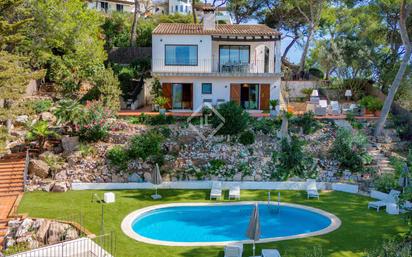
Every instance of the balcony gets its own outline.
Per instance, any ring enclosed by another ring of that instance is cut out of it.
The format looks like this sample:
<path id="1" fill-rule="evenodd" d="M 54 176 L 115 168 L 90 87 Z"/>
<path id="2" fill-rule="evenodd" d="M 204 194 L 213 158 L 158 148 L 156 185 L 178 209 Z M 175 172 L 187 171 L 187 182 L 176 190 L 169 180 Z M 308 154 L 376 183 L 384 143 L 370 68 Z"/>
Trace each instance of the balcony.
<path id="1" fill-rule="evenodd" d="M 271 77 L 280 75 L 280 68 L 275 70 L 276 65 L 272 62 L 261 60 L 252 60 L 248 63 L 242 62 L 231 62 L 219 63 L 218 59 L 187 60 L 188 65 L 166 65 L 164 59 L 152 59 L 152 73 L 156 75 L 169 76 L 194 76 L 192 75 L 201 76 L 209 76 L 209 75 L 233 77 L 234 76 L 250 76 Z"/>

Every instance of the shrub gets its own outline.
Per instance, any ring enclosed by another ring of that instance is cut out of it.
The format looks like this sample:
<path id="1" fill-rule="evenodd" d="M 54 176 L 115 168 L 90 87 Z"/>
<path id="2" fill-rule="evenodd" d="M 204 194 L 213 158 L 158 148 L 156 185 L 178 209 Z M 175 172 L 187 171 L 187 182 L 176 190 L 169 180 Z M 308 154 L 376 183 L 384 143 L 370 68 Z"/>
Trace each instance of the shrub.
<path id="1" fill-rule="evenodd" d="M 407 240 L 398 240 L 390 239 L 392 240 L 384 241 L 382 245 L 377 248 L 375 248 L 367 254 L 367 257 L 408 257 L 412 256 L 412 242 Z"/>
<path id="2" fill-rule="evenodd" d="M 274 119 L 270 118 L 264 118 L 260 119 L 252 118 L 250 120 L 251 127 L 253 131 L 257 132 L 259 131 L 263 133 L 264 134 L 269 134 L 274 133 L 274 131 L 280 128 L 281 124 L 281 119 L 278 117 Z"/>
<path id="3" fill-rule="evenodd" d="M 48 154 L 44 156 L 44 160 L 48 165 L 53 173 L 57 172 L 58 169 L 62 167 L 62 166 L 65 162 L 63 158 L 61 156 L 53 154 Z"/>
<path id="4" fill-rule="evenodd" d="M 32 103 L 32 107 L 36 113 L 40 113 L 48 111 L 52 106 L 53 105 L 53 101 L 48 99 L 44 100 L 39 100 L 35 101 Z"/>
<path id="5" fill-rule="evenodd" d="M 54 110 L 54 115 L 56 116 L 58 120 L 58 124 L 64 125 L 68 125 L 74 130 L 76 125 L 80 124 L 85 123 L 86 111 L 86 110 L 83 105 L 78 102 L 78 101 L 70 99 L 64 99 L 60 101 L 59 101 L 55 111 Z"/>
<path id="6" fill-rule="evenodd" d="M 130 144 L 127 151 L 130 158 L 141 158 L 145 160 L 151 156 L 156 156 L 161 154 L 161 143 L 163 142 L 164 138 L 162 135 L 155 131 L 150 131 L 142 135 L 134 136 L 131 140 Z"/>
<path id="7" fill-rule="evenodd" d="M 85 116 L 83 119 L 83 121 L 76 126 L 76 130 L 81 140 L 92 142 L 98 141 L 104 139 L 108 134 L 111 125 L 110 118 L 114 117 L 113 111 L 105 106 L 101 102 L 95 101 L 93 102 L 88 102 L 85 107 Z"/>
<path id="8" fill-rule="evenodd" d="M 353 133 L 349 130 L 340 128 L 337 132 L 336 138 L 333 144 L 331 151 L 332 157 L 340 162 L 341 167 L 347 168 L 355 172 L 363 172 L 365 164 L 368 164 L 371 160 L 370 156 L 367 153 L 366 144 L 367 146 L 367 138 L 363 134 L 359 133 Z"/>
<path id="9" fill-rule="evenodd" d="M 352 92 L 352 96 L 355 100 L 360 99 L 365 95 L 367 89 L 373 82 L 369 80 L 365 79 L 355 78 L 353 79 L 349 79 L 343 80 L 343 81 L 339 86 L 340 89 L 345 90 L 351 90 Z"/>
<path id="10" fill-rule="evenodd" d="M 324 74 L 320 69 L 314 68 L 310 68 L 308 71 L 310 75 L 311 75 L 317 78 L 322 79 L 324 78 Z"/>
<path id="11" fill-rule="evenodd" d="M 121 92 L 120 85 L 119 81 L 112 70 L 109 68 L 100 72 L 95 76 L 94 76 L 93 80 L 96 86 L 95 86 L 98 92 L 98 98 L 93 100 L 98 100 L 102 102 L 104 106 L 114 111 L 120 110 L 120 100 Z"/>
<path id="12" fill-rule="evenodd" d="M 47 121 L 37 121 L 37 122 L 30 126 L 27 134 L 26 137 L 28 140 L 34 140 L 38 141 L 39 149 L 41 151 L 43 150 L 46 140 L 50 137 L 58 137 L 58 135 L 55 131 L 51 130 Z"/>
<path id="13" fill-rule="evenodd" d="M 163 135 L 164 138 L 169 138 L 171 136 L 172 132 L 170 128 L 166 126 L 162 126 L 157 128 L 156 127 L 155 131 L 162 135 Z"/>
<path id="14" fill-rule="evenodd" d="M 313 89 L 311 88 L 303 88 L 302 90 L 301 88 L 301 93 L 305 95 L 306 99 L 309 99 L 313 91 Z"/>
<path id="15" fill-rule="evenodd" d="M 312 177 L 316 176 L 316 165 L 314 162 L 312 157 L 303 151 L 304 141 L 299 140 L 296 136 L 292 136 L 289 143 L 287 138 L 282 139 L 280 152 L 274 152 L 272 156 L 272 161 L 275 165 L 276 172 L 271 175 L 280 180 L 287 180 L 289 177 L 296 176 L 303 178 Z"/>
<path id="16" fill-rule="evenodd" d="M 156 97 L 153 101 L 153 103 L 159 105 L 160 108 L 164 108 L 164 107 L 169 101 L 169 99 L 165 97 L 161 96 Z"/>
<path id="17" fill-rule="evenodd" d="M 382 175 L 378 177 L 374 180 L 373 184 L 376 190 L 387 193 L 392 189 L 394 189 L 398 188 L 398 182 L 394 174 L 382 174 Z"/>
<path id="18" fill-rule="evenodd" d="M 315 116 L 313 112 L 307 112 L 300 116 L 296 117 L 293 121 L 293 123 L 303 128 L 302 129 L 304 134 L 311 134 L 315 132 L 320 128 L 320 124 L 319 123 L 315 118 Z"/>
<path id="19" fill-rule="evenodd" d="M 156 125 L 164 125 L 173 124 L 175 123 L 175 119 L 173 116 L 169 116 L 161 114 L 159 115 L 147 116 L 143 118 L 142 119 L 143 123 L 149 125 L 155 126 Z"/>
<path id="20" fill-rule="evenodd" d="M 248 125 L 249 117 L 248 113 L 244 111 L 242 107 L 236 103 L 232 101 L 225 103 L 218 106 L 217 110 L 220 115 L 224 118 L 223 122 L 217 115 L 213 115 L 211 119 L 211 124 L 215 129 L 223 123 L 223 125 L 217 132 L 218 134 L 227 135 L 234 135 L 238 134 L 242 132 L 246 129 Z"/>
<path id="21" fill-rule="evenodd" d="M 110 163 L 119 168 L 124 171 L 127 167 L 128 161 L 128 155 L 126 151 L 123 147 L 119 146 L 115 146 L 106 152 L 106 157 L 110 162 Z"/>
<path id="22" fill-rule="evenodd" d="M 156 98 L 160 96 L 162 96 L 162 86 L 158 78 L 154 78 L 154 79 L 151 85 L 151 94 Z"/>
<path id="23" fill-rule="evenodd" d="M 88 144 L 82 143 L 79 146 L 79 151 L 82 157 L 86 157 L 95 155 L 97 152 L 96 148 L 93 146 Z"/>
<path id="24" fill-rule="evenodd" d="M 244 145 L 249 145 L 254 143 L 255 141 L 255 136 L 253 132 L 249 131 L 246 131 L 242 132 L 242 133 L 239 138 L 239 142 Z"/>
<path id="25" fill-rule="evenodd" d="M 401 139 L 406 140 L 412 140 L 412 120 L 409 114 L 407 113 L 399 113 L 395 115 L 394 114 L 393 119 L 394 123 L 397 129 L 397 131 Z"/>
<path id="26" fill-rule="evenodd" d="M 366 108 L 372 112 L 374 112 L 382 109 L 383 105 L 383 102 L 379 98 L 371 96 L 366 96 L 362 98 L 359 103 L 361 106 Z"/>

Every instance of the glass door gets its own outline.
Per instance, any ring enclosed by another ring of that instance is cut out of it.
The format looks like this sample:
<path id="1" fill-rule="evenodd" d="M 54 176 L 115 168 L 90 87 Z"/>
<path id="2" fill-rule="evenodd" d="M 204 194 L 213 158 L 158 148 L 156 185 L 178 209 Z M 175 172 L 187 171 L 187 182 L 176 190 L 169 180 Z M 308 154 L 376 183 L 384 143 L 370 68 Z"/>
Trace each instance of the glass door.
<path id="1" fill-rule="evenodd" d="M 181 84 L 172 84 L 172 108 L 175 109 L 182 109 L 183 91 L 183 85 Z"/>

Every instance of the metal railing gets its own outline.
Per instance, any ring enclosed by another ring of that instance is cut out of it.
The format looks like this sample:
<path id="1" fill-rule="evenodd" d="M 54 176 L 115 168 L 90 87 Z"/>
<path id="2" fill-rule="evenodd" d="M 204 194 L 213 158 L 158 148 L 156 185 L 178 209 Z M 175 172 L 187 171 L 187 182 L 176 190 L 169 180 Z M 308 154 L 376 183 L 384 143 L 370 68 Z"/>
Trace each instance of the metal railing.
<path id="1" fill-rule="evenodd" d="M 28 172 L 30 160 L 29 150 L 26 150 L 25 163 L 23 178 L 24 183 L 23 188 L 25 193 L 26 192 L 26 188 L 28 184 Z"/>
<path id="2" fill-rule="evenodd" d="M 83 237 L 78 239 L 62 242 L 54 245 L 42 247 L 37 249 L 31 250 L 7 256 L 10 257 L 74 257 L 72 256 L 81 257 L 115 257 L 116 245 L 114 233 L 109 233 L 111 234 L 107 234 L 95 237 Z"/>
<path id="3" fill-rule="evenodd" d="M 164 59 L 152 59 L 152 72 L 181 73 L 210 73 L 233 74 L 274 74 L 275 70 L 273 62 L 269 62 L 262 60 L 252 60 L 249 62 L 231 61 L 225 62 L 221 62 L 217 59 L 209 59 L 187 60 L 176 60 L 176 62 L 171 62 L 167 63 Z"/>

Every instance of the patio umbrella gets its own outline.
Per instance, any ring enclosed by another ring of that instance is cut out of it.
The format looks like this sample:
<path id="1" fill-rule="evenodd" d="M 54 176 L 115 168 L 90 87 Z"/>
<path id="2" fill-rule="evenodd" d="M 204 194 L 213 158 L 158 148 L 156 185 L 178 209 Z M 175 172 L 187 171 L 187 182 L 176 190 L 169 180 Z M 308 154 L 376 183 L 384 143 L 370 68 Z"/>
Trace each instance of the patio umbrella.
<path id="1" fill-rule="evenodd" d="M 161 195 L 158 195 L 157 190 L 157 185 L 163 184 L 162 183 L 162 178 L 161 176 L 159 167 L 157 163 L 156 164 L 156 165 L 153 176 L 152 177 L 152 184 L 156 185 L 155 186 L 156 193 L 153 195 L 151 197 L 156 200 L 157 199 L 161 199 Z"/>
<path id="2" fill-rule="evenodd" d="M 250 218 L 249 225 L 246 233 L 247 237 L 251 240 L 253 240 L 253 256 L 255 256 L 255 241 L 258 241 L 260 238 L 261 233 L 260 229 L 260 225 L 259 212 L 258 205 L 256 202 L 254 209 Z"/>

